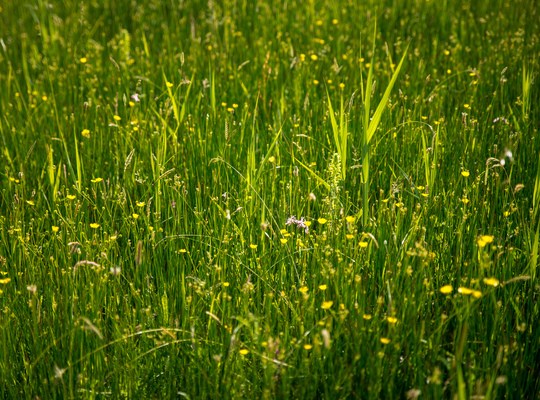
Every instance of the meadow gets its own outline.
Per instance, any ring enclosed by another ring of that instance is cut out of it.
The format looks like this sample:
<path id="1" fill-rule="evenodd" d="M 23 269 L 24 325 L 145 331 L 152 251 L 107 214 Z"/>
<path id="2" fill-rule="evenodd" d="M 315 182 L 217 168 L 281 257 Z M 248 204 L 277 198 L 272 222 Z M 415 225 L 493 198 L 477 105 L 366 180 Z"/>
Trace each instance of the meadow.
<path id="1" fill-rule="evenodd" d="M 112 398 L 411 399 L 540 399 L 540 285 L 538 279 L 540 230 L 540 9 L 534 0 L 400 0 L 330 1 L 172 0 L 120 1 L 0 0 L 0 399 Z"/>

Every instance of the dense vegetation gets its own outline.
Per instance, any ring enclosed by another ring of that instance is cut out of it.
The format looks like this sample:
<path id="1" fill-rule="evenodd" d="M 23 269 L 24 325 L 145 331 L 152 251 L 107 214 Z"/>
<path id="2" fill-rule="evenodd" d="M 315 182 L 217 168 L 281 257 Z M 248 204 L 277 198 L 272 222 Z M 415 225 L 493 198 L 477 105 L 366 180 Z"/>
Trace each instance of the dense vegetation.
<path id="1" fill-rule="evenodd" d="M 539 266 L 540 206 L 540 141 L 539 132 L 540 12 L 534 0 L 431 1 L 427 0 L 312 1 L 116 1 L 0 1 L 0 397 L 11 398 L 538 398 L 540 391 Z"/>

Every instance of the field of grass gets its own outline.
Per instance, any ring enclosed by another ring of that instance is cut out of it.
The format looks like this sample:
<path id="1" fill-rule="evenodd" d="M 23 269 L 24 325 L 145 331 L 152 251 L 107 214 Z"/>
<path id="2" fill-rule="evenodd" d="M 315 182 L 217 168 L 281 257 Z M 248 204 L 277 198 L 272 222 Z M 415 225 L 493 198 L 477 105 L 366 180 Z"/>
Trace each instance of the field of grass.
<path id="1" fill-rule="evenodd" d="M 0 399 L 95 398 L 291 398 L 298 399 L 379 398 L 540 399 L 540 284 L 538 279 L 540 230 L 540 9 L 534 0 L 251 1 L 95 0 L 0 0 Z"/>

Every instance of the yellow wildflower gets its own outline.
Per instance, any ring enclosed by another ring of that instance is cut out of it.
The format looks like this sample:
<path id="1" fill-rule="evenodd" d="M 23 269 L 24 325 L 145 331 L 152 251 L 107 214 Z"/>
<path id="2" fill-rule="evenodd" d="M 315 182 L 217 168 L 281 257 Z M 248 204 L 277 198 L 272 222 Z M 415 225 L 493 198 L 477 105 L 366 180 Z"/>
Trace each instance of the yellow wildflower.
<path id="1" fill-rule="evenodd" d="M 333 301 L 324 301 L 321 306 L 321 308 L 325 310 L 330 309 L 333 305 Z"/>
<path id="2" fill-rule="evenodd" d="M 444 285 L 446 286 L 442 286 L 439 290 L 441 293 L 446 295 L 452 293 L 453 289 L 454 288 L 450 285 Z"/>
<path id="3" fill-rule="evenodd" d="M 499 280 L 493 277 L 491 278 L 484 278 L 483 280 L 484 284 L 491 286 L 496 287 L 500 284 Z"/>

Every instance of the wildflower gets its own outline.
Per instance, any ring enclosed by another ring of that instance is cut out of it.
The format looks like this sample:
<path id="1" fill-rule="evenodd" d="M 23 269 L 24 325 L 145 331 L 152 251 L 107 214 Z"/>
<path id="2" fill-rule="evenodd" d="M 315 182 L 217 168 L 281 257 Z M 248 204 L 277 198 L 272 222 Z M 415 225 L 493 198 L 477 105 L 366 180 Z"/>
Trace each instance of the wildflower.
<path id="1" fill-rule="evenodd" d="M 81 131 L 81 135 L 86 138 L 90 138 L 90 131 L 88 129 L 84 129 Z"/>
<path id="2" fill-rule="evenodd" d="M 473 297 L 477 298 L 481 298 L 482 296 L 482 292 L 477 290 L 473 290 L 472 294 L 473 296 Z"/>
<path id="3" fill-rule="evenodd" d="M 347 216 L 346 219 L 347 222 L 352 224 L 353 223 L 355 222 L 356 218 L 353 216 Z"/>
<path id="4" fill-rule="evenodd" d="M 90 228 L 95 229 L 96 229 L 100 227 L 100 224 L 96 223 L 90 223 Z"/>
<path id="5" fill-rule="evenodd" d="M 120 275 L 121 271 L 121 268 L 118 266 L 114 266 L 110 268 L 110 274 L 114 276 L 116 276 Z"/>
<path id="6" fill-rule="evenodd" d="M 131 99 L 135 102 L 140 102 L 139 94 L 135 93 L 131 95 Z"/>
<path id="7" fill-rule="evenodd" d="M 29 285 L 26 287 L 29 292 L 33 294 L 35 294 L 37 291 L 37 286 L 35 285 Z"/>
<path id="8" fill-rule="evenodd" d="M 167 81 L 166 84 L 167 88 L 169 88 L 173 87 L 173 83 Z"/>
<path id="9" fill-rule="evenodd" d="M 303 293 L 304 294 L 308 292 L 309 290 L 307 286 L 303 286 L 299 288 L 299 292 Z"/>
<path id="10" fill-rule="evenodd" d="M 327 219 L 323 218 L 320 218 L 316 221 L 320 224 L 323 225 L 327 223 L 328 222 Z"/>
<path id="11" fill-rule="evenodd" d="M 243 348 L 239 350 L 239 354 L 241 354 L 243 356 L 247 355 L 248 353 L 249 355 L 249 350 L 245 348 Z"/>
<path id="12" fill-rule="evenodd" d="M 287 219 L 286 223 L 287 227 L 289 225 L 296 225 L 296 227 L 300 229 L 304 229 L 304 233 L 305 231 L 306 235 L 309 231 L 309 225 L 308 225 L 303 217 L 299 220 L 293 215 Z"/>
<path id="13" fill-rule="evenodd" d="M 36 203 L 32 200 L 26 200 L 26 203 L 30 205 L 30 206 L 34 206 L 35 204 Z"/>
<path id="14" fill-rule="evenodd" d="M 462 176 L 466 178 L 470 176 L 470 172 L 467 170 L 463 170 L 461 173 Z"/>
<path id="15" fill-rule="evenodd" d="M 224 287 L 229 287 L 230 285 L 230 283 L 229 282 L 225 282 L 221 285 Z"/>
<path id="16" fill-rule="evenodd" d="M 6 284 L 10 282 L 11 280 L 11 278 L 7 277 L 9 278 L 6 278 L 0 279 L 0 284 Z"/>
<path id="17" fill-rule="evenodd" d="M 372 319 L 372 315 L 370 314 L 363 314 L 363 319 L 366 320 L 370 320 Z"/>
<path id="18" fill-rule="evenodd" d="M 326 284 L 322 284 L 318 286 L 319 290 L 323 291 L 327 290 L 327 286 Z"/>
<path id="19" fill-rule="evenodd" d="M 446 295 L 452 293 L 453 289 L 454 288 L 450 285 L 444 285 L 446 286 L 442 286 L 439 290 L 441 293 Z"/>
<path id="20" fill-rule="evenodd" d="M 306 344 L 302 347 L 304 347 L 304 349 L 308 351 L 312 349 L 314 347 L 310 344 Z"/>
<path id="21" fill-rule="evenodd" d="M 183 254 L 187 253 L 187 250 L 184 248 L 181 249 L 180 250 L 179 248 L 178 253 Z"/>
<path id="22" fill-rule="evenodd" d="M 398 320 L 397 318 L 393 317 L 387 317 L 386 319 L 388 323 L 392 324 L 396 324 Z"/>
<path id="23" fill-rule="evenodd" d="M 117 115 L 114 115 L 113 118 L 115 121 L 121 121 L 121 117 Z"/>
<path id="24" fill-rule="evenodd" d="M 249 247 L 254 250 L 256 250 L 258 246 L 257 244 L 250 244 Z"/>
<path id="25" fill-rule="evenodd" d="M 477 239 L 477 243 L 480 248 L 482 248 L 486 246 L 488 244 L 492 243 L 494 239 L 494 236 L 490 235 L 482 235 Z"/>
<path id="26" fill-rule="evenodd" d="M 330 309 L 333 305 L 333 301 L 324 301 L 321 306 L 321 308 L 325 310 Z"/>
<path id="27" fill-rule="evenodd" d="M 135 213 L 132 214 L 133 219 L 135 219 L 135 220 L 139 218 L 139 214 Z"/>
<path id="28" fill-rule="evenodd" d="M 380 340 L 381 343 L 385 345 L 389 344 L 391 341 L 391 339 L 385 337 L 381 337 Z"/>
<path id="29" fill-rule="evenodd" d="M 60 228 L 57 226 L 52 226 L 52 231 L 53 233 L 57 233 L 58 232 Z"/>
<path id="30" fill-rule="evenodd" d="M 70 200 L 70 201 L 75 199 L 77 197 L 74 195 L 69 194 L 65 197 L 69 200 Z"/>
<path id="31" fill-rule="evenodd" d="M 349 240 L 353 239 L 354 237 L 354 235 L 352 234 L 346 234 L 346 239 Z"/>
<path id="32" fill-rule="evenodd" d="M 145 202 L 141 202 L 137 201 L 136 204 L 136 206 L 141 208 L 145 206 Z"/>
<path id="33" fill-rule="evenodd" d="M 80 63 L 83 64 L 87 63 L 87 61 L 88 61 L 86 57 L 81 57 L 79 60 Z"/>
<path id="34" fill-rule="evenodd" d="M 368 246 L 368 242 L 363 240 L 359 242 L 359 247 L 362 248 L 367 248 Z"/>
<path id="35" fill-rule="evenodd" d="M 99 183 L 103 181 L 104 180 L 100 177 L 92 179 L 91 178 L 91 182 L 94 183 Z"/>
<path id="36" fill-rule="evenodd" d="M 312 54 L 310 57 L 312 61 L 316 61 L 318 60 L 318 56 L 316 54 Z"/>
<path id="37" fill-rule="evenodd" d="M 491 286 L 496 287 L 500 284 L 499 280 L 493 277 L 491 278 L 484 278 L 483 280 L 484 284 Z"/>
<path id="38" fill-rule="evenodd" d="M 473 293 L 474 291 L 471 289 L 464 287 L 459 287 L 458 290 L 459 293 L 465 295 L 469 295 Z"/>
<path id="39" fill-rule="evenodd" d="M 280 243 L 282 244 L 286 244 L 288 241 L 288 239 L 284 238 L 280 238 Z"/>

